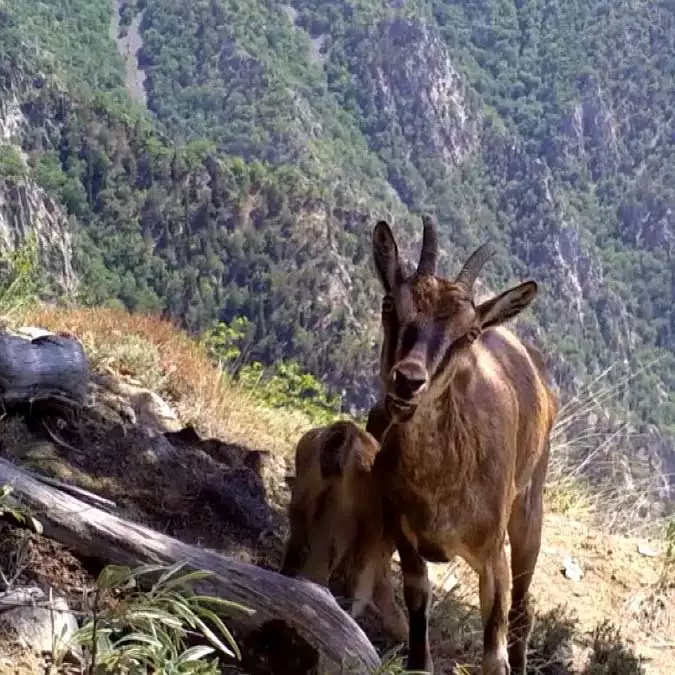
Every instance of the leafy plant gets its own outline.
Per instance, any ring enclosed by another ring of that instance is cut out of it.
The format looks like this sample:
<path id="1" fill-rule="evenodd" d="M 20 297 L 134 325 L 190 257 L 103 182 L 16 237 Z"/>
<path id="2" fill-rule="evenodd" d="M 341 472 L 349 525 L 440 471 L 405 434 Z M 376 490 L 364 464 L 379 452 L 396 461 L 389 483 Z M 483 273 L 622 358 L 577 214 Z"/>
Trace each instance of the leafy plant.
<path id="1" fill-rule="evenodd" d="M 12 145 L 0 142 L 0 179 L 6 178 L 9 179 L 19 179 L 24 177 L 27 173 L 27 168 L 25 163 L 16 147 Z"/>
<path id="2" fill-rule="evenodd" d="M 399 654 L 400 648 L 396 648 L 383 655 L 380 666 L 373 672 L 373 675 L 425 675 L 427 671 L 414 671 L 406 670 L 404 666 L 404 657 Z"/>
<path id="3" fill-rule="evenodd" d="M 237 316 L 230 322 L 217 322 L 214 327 L 204 332 L 201 338 L 202 343 L 211 357 L 215 359 L 223 369 L 234 375 L 236 374 L 245 361 L 247 348 L 250 343 L 253 327 L 250 321 L 245 317 Z"/>
<path id="4" fill-rule="evenodd" d="M 27 514 L 26 510 L 13 502 L 11 499 L 11 495 L 13 488 L 9 483 L 5 483 L 0 486 L 0 516 L 9 513 L 16 521 L 23 522 Z"/>
<path id="5" fill-rule="evenodd" d="M 334 420 L 338 414 L 341 406 L 340 398 L 329 394 L 324 384 L 320 382 L 311 374 L 304 371 L 297 362 L 290 360 L 282 360 L 267 368 L 259 361 L 246 362 L 247 350 L 251 340 L 252 323 L 243 317 L 237 317 L 228 324 L 221 322 L 202 336 L 202 342 L 224 370 L 230 373 L 236 380 L 255 400 L 268 407 L 275 408 L 288 408 L 302 411 L 316 424 L 326 424 Z"/>
<path id="6" fill-rule="evenodd" d="M 97 580 L 92 615 L 58 654 L 57 663 L 61 663 L 68 648 L 78 644 L 87 650 L 88 673 L 152 672 L 211 675 L 220 673 L 217 653 L 240 660 L 241 654 L 232 635 L 218 615 L 224 611 L 252 611 L 236 603 L 215 597 L 200 595 L 189 589 L 188 584 L 202 580 L 211 575 L 209 571 L 194 571 L 177 576 L 186 563 L 178 562 L 168 567 L 161 565 L 145 565 L 132 569 L 124 566 L 110 565 L 103 569 Z M 159 578 L 148 591 L 135 590 L 141 577 L 159 574 Z M 111 607 L 100 609 L 102 595 L 116 592 L 122 596 Z M 187 646 L 187 640 L 196 638 L 210 643 Z"/>

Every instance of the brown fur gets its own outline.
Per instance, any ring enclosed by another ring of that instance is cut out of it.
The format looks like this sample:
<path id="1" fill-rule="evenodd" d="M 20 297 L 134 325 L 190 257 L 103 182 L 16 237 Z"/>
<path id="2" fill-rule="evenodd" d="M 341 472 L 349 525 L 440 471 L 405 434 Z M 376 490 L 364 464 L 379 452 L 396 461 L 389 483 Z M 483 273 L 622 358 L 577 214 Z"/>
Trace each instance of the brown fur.
<path id="1" fill-rule="evenodd" d="M 386 222 L 376 226 L 373 239 L 375 261 L 385 292 L 393 297 L 396 315 L 383 322 L 387 352 L 383 349 L 381 361 L 386 406 L 391 422 L 383 435 L 373 471 L 387 502 L 404 574 L 404 588 L 410 623 L 408 668 L 433 671 L 427 632 L 429 589 L 425 560 L 441 562 L 460 554 L 479 575 L 484 634 L 483 672 L 492 674 L 525 673 L 527 640 L 533 623 L 528 591 L 540 547 L 543 511 L 542 495 L 548 462 L 548 439 L 557 411 L 557 399 L 546 383 L 543 358 L 536 348 L 524 344 L 501 324 L 527 307 L 537 293 L 536 283 L 529 281 L 475 307 L 471 288 L 479 265 L 473 262 L 473 273 L 461 272 L 456 283 L 434 275 L 432 269 L 403 280 L 395 241 Z M 511 575 L 505 551 L 506 532 L 511 542 Z M 479 250 L 473 259 L 487 259 Z"/>
<path id="2" fill-rule="evenodd" d="M 405 615 L 394 599 L 390 562 L 395 546 L 393 540 L 385 538 L 381 508 L 382 501 L 371 475 L 372 466 L 380 446 L 373 436 L 350 421 L 339 421 L 330 425 L 312 429 L 301 437 L 296 447 L 295 460 L 296 474 L 289 511 L 291 531 L 281 569 L 282 574 L 303 576 L 326 587 L 340 564 L 346 563 L 348 574 L 348 594 L 355 599 L 351 614 L 358 616 L 368 604 L 380 615 L 385 630 L 396 639 L 402 641 L 406 639 L 408 627 Z"/>

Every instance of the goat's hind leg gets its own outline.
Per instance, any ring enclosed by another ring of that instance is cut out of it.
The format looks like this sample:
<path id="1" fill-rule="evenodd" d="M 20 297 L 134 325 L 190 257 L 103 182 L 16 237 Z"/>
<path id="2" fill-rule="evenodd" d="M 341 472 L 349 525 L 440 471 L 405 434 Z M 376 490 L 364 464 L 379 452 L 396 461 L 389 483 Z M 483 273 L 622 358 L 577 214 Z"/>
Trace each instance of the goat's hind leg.
<path id="1" fill-rule="evenodd" d="M 518 497 L 514 502 L 508 526 L 511 550 L 512 592 L 511 608 L 509 614 L 509 662 L 514 675 L 525 675 L 527 663 L 527 645 L 534 621 L 534 613 L 529 590 L 540 550 L 543 519 L 543 486 L 548 464 L 548 446 L 536 467 L 529 490 Z"/>

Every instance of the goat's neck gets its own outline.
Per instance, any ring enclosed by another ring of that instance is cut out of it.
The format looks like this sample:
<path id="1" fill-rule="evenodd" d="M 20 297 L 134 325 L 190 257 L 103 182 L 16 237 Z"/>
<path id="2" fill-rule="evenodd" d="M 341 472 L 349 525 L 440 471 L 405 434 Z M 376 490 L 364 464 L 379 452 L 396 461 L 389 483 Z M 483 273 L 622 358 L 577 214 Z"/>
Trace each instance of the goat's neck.
<path id="1" fill-rule="evenodd" d="M 399 424 L 396 432 L 400 452 L 411 461 L 427 461 L 438 469 L 442 463 L 445 470 L 462 473 L 470 468 L 465 465 L 465 459 L 458 449 L 472 444 L 475 433 L 470 423 L 471 405 L 467 405 L 467 388 L 471 373 L 463 359 L 456 359 L 436 381 L 410 420 Z"/>

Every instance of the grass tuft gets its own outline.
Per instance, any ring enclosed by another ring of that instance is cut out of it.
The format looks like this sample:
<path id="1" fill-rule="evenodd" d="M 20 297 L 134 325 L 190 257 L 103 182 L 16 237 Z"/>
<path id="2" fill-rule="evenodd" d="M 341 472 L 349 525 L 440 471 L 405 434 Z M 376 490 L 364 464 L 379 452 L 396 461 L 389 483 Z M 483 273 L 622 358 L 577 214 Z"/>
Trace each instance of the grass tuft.
<path id="1" fill-rule="evenodd" d="M 586 384 L 579 392 L 562 406 L 551 434 L 551 456 L 546 487 L 546 504 L 549 511 L 600 527 L 605 531 L 631 535 L 652 535 L 662 528 L 666 514 L 658 512 L 656 506 L 660 504 L 661 479 L 670 477 L 655 475 L 640 457 L 629 455 L 626 443 L 638 434 L 627 422 L 615 423 L 608 418 L 608 411 L 637 376 L 656 365 L 657 359 L 613 383 L 607 382 L 612 366 Z"/>

